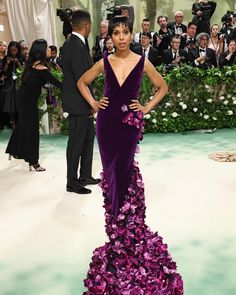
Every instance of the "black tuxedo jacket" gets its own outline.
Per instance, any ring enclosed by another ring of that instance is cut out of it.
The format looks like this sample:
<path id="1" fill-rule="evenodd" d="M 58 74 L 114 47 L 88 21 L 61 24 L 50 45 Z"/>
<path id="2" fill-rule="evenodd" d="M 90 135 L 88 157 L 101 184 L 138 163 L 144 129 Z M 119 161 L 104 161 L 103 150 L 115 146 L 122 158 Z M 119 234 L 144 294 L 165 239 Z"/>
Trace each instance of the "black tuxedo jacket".
<path id="1" fill-rule="evenodd" d="M 170 22 L 169 24 L 168 22 L 167 28 L 171 30 L 174 36 L 175 34 L 175 28 L 176 22 Z M 187 32 L 187 26 L 183 24 L 180 25 L 184 34 L 185 33 Z"/>
<path id="2" fill-rule="evenodd" d="M 158 54 L 158 50 L 156 48 L 150 47 L 149 50 L 148 59 L 154 66 L 155 67 L 161 64 L 161 60 Z M 143 53 L 141 44 L 137 44 L 132 50 L 134 51 L 132 52 L 138 53 L 136 54 L 142 55 Z"/>
<path id="3" fill-rule="evenodd" d="M 168 49 L 164 51 L 163 56 L 163 63 L 167 65 L 172 63 L 173 59 L 172 50 L 170 49 Z M 186 63 L 188 60 L 188 55 L 186 51 L 182 49 L 179 49 L 179 56 L 183 58 L 182 61 L 182 62 Z"/>
<path id="4" fill-rule="evenodd" d="M 62 57 L 63 79 L 63 93 L 62 97 L 63 109 L 64 111 L 74 115 L 86 115 L 91 112 L 91 108 L 85 99 L 81 94 L 77 86 L 77 82 L 82 75 L 92 66 L 92 61 L 88 50 L 86 46 L 83 42 L 78 36 L 72 34 L 69 40 L 65 41 L 62 48 Z"/>
<path id="5" fill-rule="evenodd" d="M 206 56 L 207 60 L 206 60 L 205 64 L 199 65 L 200 69 L 202 67 L 211 67 L 213 65 L 215 68 L 217 65 L 217 64 L 215 52 L 213 49 L 207 48 L 206 51 Z M 188 58 L 190 63 L 194 66 L 196 66 L 195 62 L 193 61 L 199 57 L 200 57 L 199 50 L 198 46 L 197 48 L 194 49 L 189 51 L 189 53 Z"/>

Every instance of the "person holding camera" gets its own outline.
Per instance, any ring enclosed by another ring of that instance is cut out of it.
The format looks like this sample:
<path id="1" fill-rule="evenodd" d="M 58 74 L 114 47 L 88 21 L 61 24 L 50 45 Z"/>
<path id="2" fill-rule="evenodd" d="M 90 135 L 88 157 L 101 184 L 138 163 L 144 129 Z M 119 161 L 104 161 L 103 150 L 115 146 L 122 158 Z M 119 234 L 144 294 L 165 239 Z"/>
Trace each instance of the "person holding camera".
<path id="1" fill-rule="evenodd" d="M 18 41 L 11 41 L 8 46 L 7 55 L 4 57 L 3 62 L 3 72 L 6 77 L 3 89 L 2 90 L 5 94 L 3 110 L 3 112 L 7 113 L 10 115 L 11 125 L 12 129 L 14 129 L 16 124 L 17 118 L 17 113 L 15 97 L 16 93 L 16 81 L 17 77 L 16 72 L 17 68 L 20 68 L 23 64 L 23 58 L 21 54 L 21 47 Z"/>
<path id="2" fill-rule="evenodd" d="M 183 49 L 180 49 L 180 47 L 181 39 L 179 35 L 174 35 L 176 36 L 173 36 L 170 43 L 171 47 L 171 48 L 164 51 L 163 56 L 163 62 L 165 66 L 166 69 L 170 69 L 175 67 L 180 66 L 188 61 L 188 56 L 187 52 Z"/>
<path id="3" fill-rule="evenodd" d="M 236 40 L 233 40 L 233 39 L 229 41 L 228 48 L 227 52 L 223 53 L 222 52 L 219 59 L 219 63 L 221 67 L 227 66 L 231 66 L 236 64 Z"/>
<path id="4" fill-rule="evenodd" d="M 233 37 L 234 32 L 235 28 L 234 27 L 233 12 L 229 11 L 227 11 L 225 15 L 221 18 L 222 23 L 222 27 L 220 32 L 221 34 L 221 36 L 224 40 L 224 52 L 227 52 L 229 42 L 231 39 L 235 39 L 235 37 Z"/>
<path id="5" fill-rule="evenodd" d="M 187 53 L 190 50 L 194 49 L 196 44 L 196 37 L 197 25 L 195 23 L 191 22 L 189 22 L 187 26 L 187 32 L 181 35 L 181 41 L 180 48 L 185 50 Z"/>
<path id="6" fill-rule="evenodd" d="M 163 58 L 163 54 L 164 50 L 168 49 L 171 39 L 171 38 L 173 34 L 171 30 L 167 28 L 168 22 L 168 18 L 165 16 L 158 16 L 157 21 L 158 25 L 159 23 L 160 28 L 159 32 L 155 32 L 153 36 L 153 47 L 158 49 L 158 58 Z"/>
<path id="7" fill-rule="evenodd" d="M 218 66 L 217 65 L 215 51 L 207 47 L 210 37 L 207 33 L 201 33 L 197 35 L 196 40 L 197 44 L 196 48 L 190 51 L 189 52 L 188 59 L 192 66 L 196 66 L 200 68 L 205 69 Z"/>
<path id="8" fill-rule="evenodd" d="M 192 13 L 194 16 L 192 21 L 197 24 L 197 34 L 204 32 L 208 34 L 210 34 L 210 20 L 215 11 L 217 4 L 217 3 L 213 1 L 203 0 L 197 0 L 197 3 L 194 3 L 192 6 Z"/>

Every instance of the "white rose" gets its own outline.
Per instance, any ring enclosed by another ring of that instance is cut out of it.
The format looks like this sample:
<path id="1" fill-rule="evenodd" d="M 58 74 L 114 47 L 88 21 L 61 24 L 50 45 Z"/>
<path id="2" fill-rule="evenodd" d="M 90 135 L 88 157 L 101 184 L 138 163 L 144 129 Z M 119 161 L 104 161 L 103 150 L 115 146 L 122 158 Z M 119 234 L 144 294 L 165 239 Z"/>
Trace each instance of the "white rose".
<path id="1" fill-rule="evenodd" d="M 228 115 L 233 115 L 233 111 L 232 110 L 228 110 L 227 114 L 228 112 Z"/>
<path id="2" fill-rule="evenodd" d="M 196 112 L 198 111 L 198 108 L 193 108 L 193 111 Z"/>
<path id="3" fill-rule="evenodd" d="M 209 119 L 209 115 L 204 115 L 204 119 L 207 119 L 205 120 Z"/>
<path id="4" fill-rule="evenodd" d="M 150 114 L 146 114 L 145 117 L 146 119 L 150 119 L 151 118 Z"/>
<path id="5" fill-rule="evenodd" d="M 212 103 L 212 99 L 208 99 L 207 101 L 208 103 Z"/>
<path id="6" fill-rule="evenodd" d="M 172 105 L 171 104 L 167 102 L 165 105 L 168 106 Z"/>
<path id="7" fill-rule="evenodd" d="M 164 116 L 166 115 L 166 112 L 163 112 L 161 113 L 163 117 Z"/>
<path id="8" fill-rule="evenodd" d="M 150 96 L 149 99 L 150 100 L 154 97 L 152 96 Z"/>
<path id="9" fill-rule="evenodd" d="M 212 119 L 216 121 L 218 119 L 216 117 L 212 117 L 214 118 Z"/>
<path id="10" fill-rule="evenodd" d="M 226 99 L 223 103 L 224 105 L 228 105 L 228 101 Z"/>
<path id="11" fill-rule="evenodd" d="M 178 116 L 178 113 L 174 112 L 173 114 L 172 112 L 172 117 L 175 118 Z"/>
<path id="12" fill-rule="evenodd" d="M 194 99 L 194 102 L 198 102 L 198 99 Z"/>
<path id="13" fill-rule="evenodd" d="M 179 104 L 181 107 L 184 103 L 185 102 L 179 102 Z"/>
<path id="14" fill-rule="evenodd" d="M 64 118 L 67 118 L 69 114 L 70 113 L 64 112 L 63 115 Z"/>
<path id="15" fill-rule="evenodd" d="M 156 119 L 152 119 L 152 123 L 155 123 L 153 124 L 157 123 L 157 120 Z"/>
<path id="16" fill-rule="evenodd" d="M 228 93 L 227 98 L 231 98 L 233 96 L 229 94 Z"/>
<path id="17" fill-rule="evenodd" d="M 220 96 L 219 99 L 220 100 L 224 100 L 225 97 L 224 96 Z"/>
<path id="18" fill-rule="evenodd" d="M 163 118 L 163 121 L 168 121 L 168 119 L 167 118 Z"/>
<path id="19" fill-rule="evenodd" d="M 181 97 L 182 96 L 181 93 L 177 93 L 177 97 Z"/>
<path id="20" fill-rule="evenodd" d="M 209 87 L 209 85 L 205 85 L 205 88 L 208 89 Z"/>
<path id="21" fill-rule="evenodd" d="M 185 109 L 187 109 L 187 105 L 185 104 L 183 104 L 182 107 L 183 111 Z"/>
<path id="22" fill-rule="evenodd" d="M 202 117 L 202 113 L 200 113 L 199 116 Z"/>
<path id="23" fill-rule="evenodd" d="M 236 104 L 236 100 L 235 101 L 234 99 L 233 104 Z"/>

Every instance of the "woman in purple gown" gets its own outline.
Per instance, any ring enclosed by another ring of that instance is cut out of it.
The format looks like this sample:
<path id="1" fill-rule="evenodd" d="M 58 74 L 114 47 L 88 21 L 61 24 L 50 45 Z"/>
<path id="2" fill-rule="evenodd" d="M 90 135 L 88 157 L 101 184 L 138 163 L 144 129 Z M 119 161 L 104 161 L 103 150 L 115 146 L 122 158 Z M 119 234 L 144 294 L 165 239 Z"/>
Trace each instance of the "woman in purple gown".
<path id="1" fill-rule="evenodd" d="M 167 245 L 162 242 L 162 238 L 156 233 L 151 232 L 144 222 L 145 216 L 144 187 L 137 163 L 134 158 L 138 142 L 142 139 L 143 125 L 143 115 L 151 111 L 155 106 L 163 98 L 167 91 L 166 83 L 149 61 L 143 56 L 139 56 L 129 50 L 132 31 L 132 25 L 126 17 L 117 16 L 109 22 L 109 33 L 116 48 L 115 54 L 106 55 L 81 77 L 77 84 L 82 94 L 95 111 L 98 111 L 96 128 L 103 169 L 101 186 L 103 191 L 105 202 L 104 206 L 105 210 L 106 231 L 110 240 L 105 245 L 95 249 L 85 283 L 88 290 L 83 294 L 91 295 L 95 294 L 134 295 L 183 295 L 183 283 L 181 277 L 176 271 L 176 264 L 172 259 L 167 249 Z M 144 107 L 138 102 L 138 95 L 143 73 L 147 74 L 153 84 L 158 90 L 150 101 Z M 89 90 L 88 86 L 100 73 L 104 73 L 105 79 L 104 96 L 99 102 L 95 101 Z"/>

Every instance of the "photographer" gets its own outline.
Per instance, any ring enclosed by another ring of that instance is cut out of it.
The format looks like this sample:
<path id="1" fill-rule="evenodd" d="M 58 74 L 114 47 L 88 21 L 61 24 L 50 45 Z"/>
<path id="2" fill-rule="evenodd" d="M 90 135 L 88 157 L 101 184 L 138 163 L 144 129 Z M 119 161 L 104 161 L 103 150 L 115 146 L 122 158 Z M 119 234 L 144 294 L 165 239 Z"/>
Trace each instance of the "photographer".
<path id="1" fill-rule="evenodd" d="M 168 70 L 178 66 L 181 66 L 182 64 L 187 62 L 188 56 L 187 52 L 185 50 L 181 49 L 180 48 L 181 39 L 180 36 L 176 35 L 174 36 L 173 36 L 170 43 L 171 47 L 171 48 L 164 51 L 163 56 L 163 61 L 165 65 L 165 68 L 168 69 Z"/>
<path id="2" fill-rule="evenodd" d="M 210 20 L 215 11 L 217 5 L 216 2 L 212 1 L 202 0 L 197 0 L 197 3 L 194 3 L 192 6 L 192 13 L 194 16 L 192 21 L 197 24 L 197 34 L 204 32 L 208 34 L 210 34 Z"/>
<path id="3" fill-rule="evenodd" d="M 221 37 L 224 38 L 224 52 L 226 52 L 228 47 L 228 44 L 231 39 L 234 39 L 232 35 L 233 35 L 234 28 L 233 27 L 233 12 L 229 11 L 227 11 L 225 15 L 221 18 L 222 23 L 222 27 L 220 33 L 221 31 Z"/>
<path id="4" fill-rule="evenodd" d="M 188 53 L 188 51 L 193 49 L 197 46 L 195 46 L 196 40 L 195 41 L 196 36 L 197 26 L 195 23 L 191 22 L 189 22 L 187 26 L 187 32 L 183 34 L 182 33 L 181 40 L 180 48 L 183 49 L 185 49 Z"/>
<path id="5" fill-rule="evenodd" d="M 155 32 L 153 36 L 153 47 L 158 49 L 159 54 L 159 58 L 162 58 L 164 50 L 168 49 L 171 39 L 171 38 L 173 34 L 171 30 L 167 28 L 168 20 L 169 19 L 165 16 L 158 16 L 157 21 L 158 25 L 159 23 L 160 28 L 159 32 Z"/>
<path id="6" fill-rule="evenodd" d="M 204 33 L 199 33 L 196 38 L 197 42 L 197 47 L 189 52 L 189 62 L 190 62 L 192 66 L 196 66 L 202 69 L 206 69 L 217 66 L 215 51 L 207 47 L 210 37 L 208 34 Z"/>
<path id="7" fill-rule="evenodd" d="M 100 60 L 103 56 L 104 46 L 104 41 L 108 34 L 108 21 L 106 20 L 104 20 L 100 22 L 99 33 L 95 38 L 95 44 L 93 48 L 92 49 L 92 58 L 94 63 L 95 63 Z"/>

